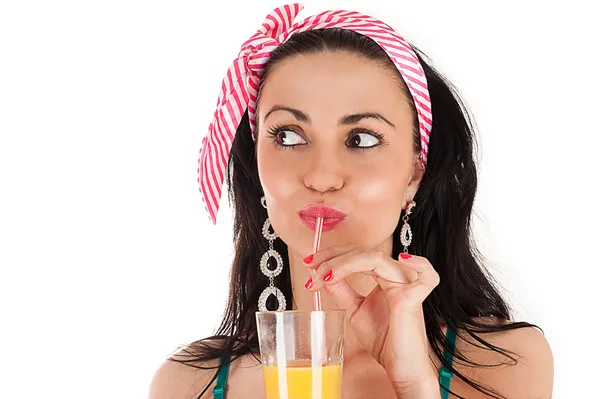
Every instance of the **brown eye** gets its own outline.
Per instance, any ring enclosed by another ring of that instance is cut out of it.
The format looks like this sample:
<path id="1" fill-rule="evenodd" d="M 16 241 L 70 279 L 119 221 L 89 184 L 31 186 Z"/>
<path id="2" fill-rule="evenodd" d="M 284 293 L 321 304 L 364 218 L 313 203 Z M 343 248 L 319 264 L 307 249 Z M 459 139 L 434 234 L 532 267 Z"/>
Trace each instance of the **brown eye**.
<path id="1" fill-rule="evenodd" d="M 291 130 L 281 130 L 276 133 L 276 141 L 279 145 L 286 146 L 292 146 L 301 144 L 305 144 L 305 142 L 299 134 Z"/>
<path id="2" fill-rule="evenodd" d="M 359 133 L 352 136 L 348 141 L 348 146 L 352 147 L 365 148 L 369 148 L 377 146 L 379 143 L 379 139 L 372 135 L 367 133 Z"/>

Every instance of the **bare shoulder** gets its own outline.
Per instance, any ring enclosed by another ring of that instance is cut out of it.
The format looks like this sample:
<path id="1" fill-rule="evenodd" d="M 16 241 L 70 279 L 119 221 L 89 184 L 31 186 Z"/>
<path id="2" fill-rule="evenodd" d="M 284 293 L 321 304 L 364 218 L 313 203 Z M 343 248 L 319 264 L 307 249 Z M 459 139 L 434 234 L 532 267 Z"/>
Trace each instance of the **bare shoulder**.
<path id="1" fill-rule="evenodd" d="M 217 380 L 213 381 L 218 363 L 218 359 L 205 362 L 192 362 L 190 356 L 185 352 L 187 348 L 180 348 L 179 350 L 170 355 L 170 359 L 166 359 L 155 372 L 149 387 L 149 399 L 196 399 L 209 383 L 210 386 L 207 392 L 211 393 Z M 210 398 L 210 394 L 205 394 L 203 397 Z M 180 363 L 186 360 L 187 364 Z"/>
<path id="2" fill-rule="evenodd" d="M 509 398 L 537 398 L 544 399 L 552 397 L 554 370 L 553 355 L 549 344 L 542 332 L 533 327 L 525 327 L 516 329 L 491 333 L 477 334 L 492 346 L 510 355 L 512 359 L 503 354 L 485 347 L 471 336 L 464 336 L 461 343 L 457 343 L 457 348 L 469 359 L 479 364 L 497 367 L 478 367 L 460 366 L 460 360 L 456 366 L 459 370 L 484 385 L 492 388 Z M 494 319 L 479 319 L 479 321 L 486 321 L 496 324 L 505 324 L 509 322 Z"/>
<path id="3" fill-rule="evenodd" d="M 149 399 L 195 399 L 199 397 L 200 393 L 205 392 L 200 398 L 213 398 L 212 392 L 216 384 L 216 374 L 219 361 L 218 359 L 203 362 L 193 361 L 198 349 L 190 346 L 184 346 L 170 355 L 170 359 L 165 360 L 156 371 L 150 385 L 149 394 Z M 227 398 L 234 399 L 246 398 L 249 392 L 263 392 L 261 363 L 251 353 L 238 357 L 234 357 L 230 365 L 225 393 Z M 254 395 L 258 399 L 261 395 Z"/>

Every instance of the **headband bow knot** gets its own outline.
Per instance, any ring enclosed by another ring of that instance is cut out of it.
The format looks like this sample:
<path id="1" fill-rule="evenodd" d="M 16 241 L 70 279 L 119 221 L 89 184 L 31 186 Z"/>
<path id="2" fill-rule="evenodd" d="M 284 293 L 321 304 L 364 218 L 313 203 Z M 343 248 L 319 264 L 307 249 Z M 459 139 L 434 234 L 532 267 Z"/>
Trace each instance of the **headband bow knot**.
<path id="1" fill-rule="evenodd" d="M 265 40 L 260 43 L 256 43 L 261 39 L 257 39 L 254 43 L 249 43 L 240 51 L 239 58 L 245 61 L 246 68 L 250 71 L 258 73 L 261 73 L 269 58 L 274 49 L 278 47 L 281 44 L 273 39 Z"/>
<path id="2" fill-rule="evenodd" d="M 372 17 L 353 11 L 336 10 L 323 12 L 295 24 L 293 22 L 297 14 L 303 9 L 302 5 L 296 3 L 277 8 L 267 15 L 261 27 L 243 44 L 237 57 L 229 68 L 222 84 L 216 108 L 206 136 L 203 138 L 198 161 L 198 183 L 202 200 L 209 215 L 209 219 L 215 224 L 228 160 L 234 136 L 244 113 L 248 111 L 251 134 L 254 140 L 256 133 L 256 107 L 257 93 L 263 71 L 274 50 L 295 33 L 316 29 L 339 28 L 351 30 L 370 38 L 383 48 L 400 73 L 416 106 L 421 142 L 420 161 L 425 167 L 432 123 L 431 104 L 426 77 L 419 60 L 409 43 L 388 25 Z"/>

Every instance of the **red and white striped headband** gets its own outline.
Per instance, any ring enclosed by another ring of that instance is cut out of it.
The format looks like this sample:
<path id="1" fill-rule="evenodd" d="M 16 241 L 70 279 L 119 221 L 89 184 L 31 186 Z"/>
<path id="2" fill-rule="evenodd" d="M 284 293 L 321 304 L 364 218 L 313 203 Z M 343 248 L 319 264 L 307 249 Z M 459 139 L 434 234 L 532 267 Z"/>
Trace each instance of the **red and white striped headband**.
<path id="1" fill-rule="evenodd" d="M 213 119 L 209 126 L 208 133 L 202 141 L 198 163 L 198 182 L 201 196 L 211 221 L 215 224 L 231 147 L 235 133 L 244 113 L 248 110 L 252 138 L 256 140 L 255 122 L 257 92 L 264 68 L 274 50 L 296 33 L 317 29 L 334 28 L 349 29 L 372 39 L 384 49 L 399 71 L 414 101 L 418 117 L 422 150 L 420 156 L 421 163 L 426 166 L 430 133 L 432 124 L 431 103 L 425 74 L 415 53 L 406 40 L 386 24 L 372 17 L 353 11 L 334 10 L 320 13 L 292 25 L 296 16 L 304 7 L 299 4 L 290 4 L 277 8 L 269 13 L 261 27 L 252 37 L 243 44 L 238 56 L 228 70 L 223 82 Z"/>

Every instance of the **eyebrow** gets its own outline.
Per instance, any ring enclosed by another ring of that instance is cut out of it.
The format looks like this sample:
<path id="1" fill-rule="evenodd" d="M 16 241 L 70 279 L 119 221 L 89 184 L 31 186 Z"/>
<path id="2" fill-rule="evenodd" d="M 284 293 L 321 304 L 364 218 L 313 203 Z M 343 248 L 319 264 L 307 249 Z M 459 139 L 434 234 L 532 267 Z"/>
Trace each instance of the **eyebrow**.
<path id="1" fill-rule="evenodd" d="M 373 112 L 365 112 L 363 113 L 359 113 L 346 115 L 341 118 L 338 122 L 339 125 L 348 125 L 355 124 L 364 119 L 372 118 L 377 119 L 384 122 L 394 128 L 396 127 L 392 122 L 379 113 Z M 275 105 L 265 114 L 265 121 L 273 113 L 277 111 L 286 111 L 290 113 L 298 120 L 302 122 L 310 124 L 311 122 L 309 117 L 303 112 L 297 109 L 281 105 Z"/>

